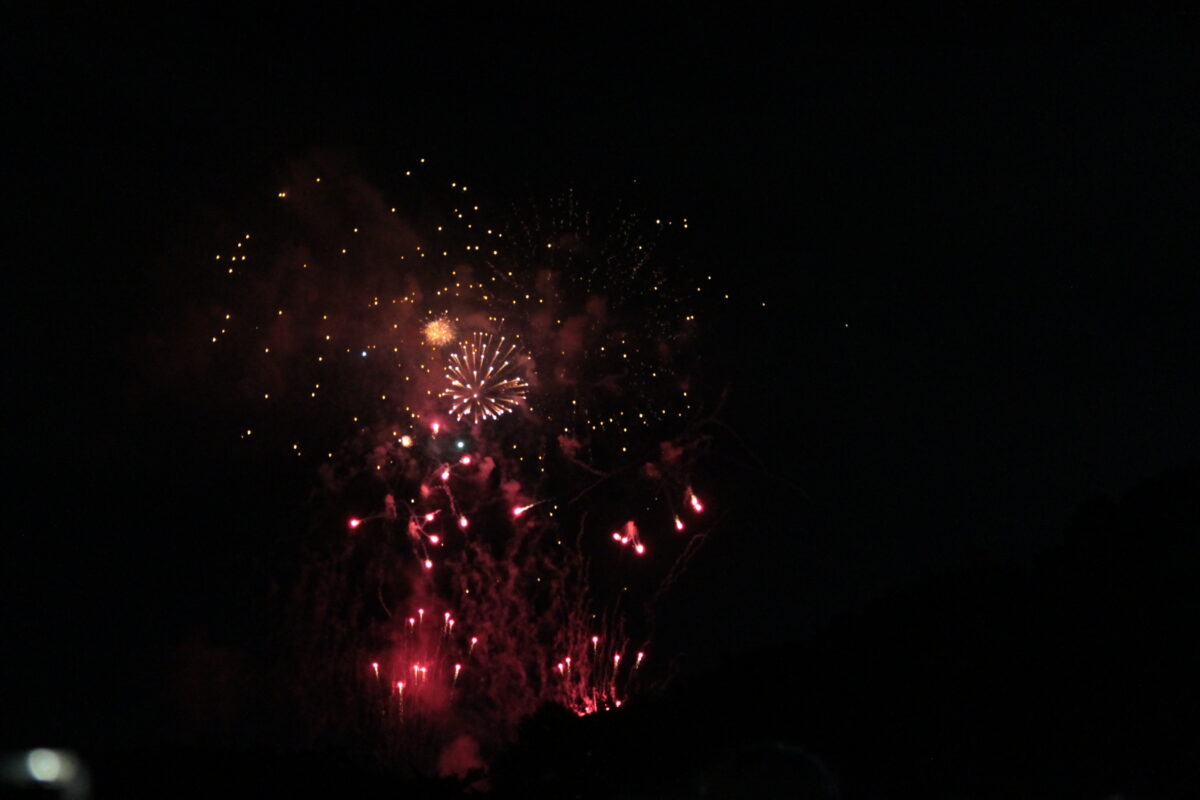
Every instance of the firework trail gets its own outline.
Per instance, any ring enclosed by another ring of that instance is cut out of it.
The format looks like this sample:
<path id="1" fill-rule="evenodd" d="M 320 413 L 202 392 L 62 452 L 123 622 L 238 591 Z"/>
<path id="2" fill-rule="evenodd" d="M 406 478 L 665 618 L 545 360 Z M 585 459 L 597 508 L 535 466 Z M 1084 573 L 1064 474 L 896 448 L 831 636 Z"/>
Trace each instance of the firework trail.
<path id="1" fill-rule="evenodd" d="M 496 747 L 538 706 L 554 701 L 582 715 L 621 707 L 644 680 L 652 630 L 645 606 L 666 573 L 672 580 L 694 551 L 707 509 L 692 481 L 704 434 L 696 429 L 701 404 L 688 367 L 705 285 L 682 288 L 654 254 L 687 228 L 687 221 L 586 213 L 571 194 L 542 210 L 490 216 L 465 185 L 432 179 L 425 164 L 415 165 L 389 200 L 361 181 L 310 161 L 296 166 L 256 232 L 238 234 L 213 259 L 226 286 L 205 337 L 215 377 L 233 388 L 229 406 L 244 419 L 232 436 L 310 463 L 323 482 L 310 557 L 294 578 L 287 637 L 296 643 L 303 704 L 324 730 L 367 731 L 382 751 L 432 763 L 439 749 L 463 734 Z M 430 205 L 445 211 L 429 222 Z"/>

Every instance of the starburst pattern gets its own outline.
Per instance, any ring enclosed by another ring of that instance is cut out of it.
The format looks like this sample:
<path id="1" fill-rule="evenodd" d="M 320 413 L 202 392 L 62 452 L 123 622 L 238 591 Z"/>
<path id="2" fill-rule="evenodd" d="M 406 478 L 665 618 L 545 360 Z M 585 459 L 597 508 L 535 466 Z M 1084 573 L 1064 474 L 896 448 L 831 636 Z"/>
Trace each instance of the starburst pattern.
<path id="1" fill-rule="evenodd" d="M 516 347 L 501 336 L 497 339 L 486 333 L 474 333 L 469 341 L 462 343 L 458 352 L 451 353 L 446 373 L 449 385 L 442 395 L 451 399 L 450 412 L 460 420 L 468 418 L 474 423 L 499 417 L 517 408 L 524 399 L 528 385 L 519 375 L 520 355 Z"/>

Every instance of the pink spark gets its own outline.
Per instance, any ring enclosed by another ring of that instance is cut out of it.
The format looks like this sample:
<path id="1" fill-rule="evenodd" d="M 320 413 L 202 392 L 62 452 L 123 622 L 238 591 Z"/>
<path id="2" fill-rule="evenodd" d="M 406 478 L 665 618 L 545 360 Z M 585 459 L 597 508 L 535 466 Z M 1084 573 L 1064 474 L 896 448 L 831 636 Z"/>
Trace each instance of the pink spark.
<path id="1" fill-rule="evenodd" d="M 677 531 L 684 531 L 684 525 L 681 519 L 676 515 L 674 518 L 674 523 Z"/>
<path id="2" fill-rule="evenodd" d="M 355 518 L 350 518 L 348 522 L 348 527 L 351 529 L 356 529 L 362 524 L 362 520 Z"/>
<path id="3" fill-rule="evenodd" d="M 460 516 L 458 524 L 461 529 L 467 529 L 469 525 L 468 519 L 464 516 Z"/>
<path id="4" fill-rule="evenodd" d="M 705 509 L 699 499 L 689 487 L 688 492 L 690 503 L 695 512 L 700 514 Z"/>
<path id="5" fill-rule="evenodd" d="M 645 554 L 645 547 L 642 543 L 635 544 L 635 552 L 639 555 Z"/>
<path id="6" fill-rule="evenodd" d="M 624 543 L 623 542 L 623 541 L 620 533 L 618 532 L 613 532 L 612 534 L 612 538 L 616 541 Z"/>
<path id="7" fill-rule="evenodd" d="M 533 505 L 526 505 L 524 506 L 520 506 L 514 507 L 512 512 L 514 517 L 519 517 L 527 511 L 533 507 Z"/>
<path id="8" fill-rule="evenodd" d="M 435 422 L 431 424 L 431 428 L 434 438 L 438 435 L 441 427 L 439 422 Z"/>
<path id="9" fill-rule="evenodd" d="M 426 522 L 433 522 L 436 516 L 436 512 L 430 512 L 425 514 L 424 518 Z"/>
<path id="10" fill-rule="evenodd" d="M 440 542 L 440 537 L 436 534 L 432 534 L 429 538 L 430 543 L 436 545 Z"/>
<path id="11" fill-rule="evenodd" d="M 447 468 L 442 471 L 440 476 L 442 481 L 444 482 L 448 480 L 450 476 L 450 472 L 448 468 Z"/>
<path id="12" fill-rule="evenodd" d="M 379 666 L 378 662 L 372 662 L 371 665 L 372 668 L 377 679 L 379 675 Z"/>
<path id="13" fill-rule="evenodd" d="M 425 569 L 431 569 L 433 565 L 433 562 L 429 559 L 424 560 L 424 565 Z"/>
<path id="14" fill-rule="evenodd" d="M 463 455 L 459 463 L 465 466 L 469 466 L 472 462 L 472 459 L 470 455 Z"/>

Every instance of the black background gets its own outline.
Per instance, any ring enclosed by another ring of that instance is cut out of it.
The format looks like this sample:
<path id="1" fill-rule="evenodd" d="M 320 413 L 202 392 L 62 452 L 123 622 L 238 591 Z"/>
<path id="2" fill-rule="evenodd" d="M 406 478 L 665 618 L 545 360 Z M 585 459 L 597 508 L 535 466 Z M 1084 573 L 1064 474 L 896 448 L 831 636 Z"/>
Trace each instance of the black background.
<path id="1" fill-rule="evenodd" d="M 620 762 L 619 738 L 666 752 L 655 779 L 679 791 L 707 754 L 776 739 L 810 748 L 852 796 L 1066 790 L 1181 796 L 1197 786 L 1196 598 L 1200 327 L 1196 15 L 1111 20 L 774 16 L 743 9 L 694 8 L 648 15 L 483 13 L 451 5 L 394 16 L 234 15 L 152 20 L 91 7 L 47 12 L 5 28 L 5 67 L 10 125 L 7 377 L 10 513 L 4 540 L 5 744 L 92 747 L 113 763 L 167 741 L 192 748 L 199 737 L 160 702 L 175 659 L 190 648 L 237 657 L 260 627 L 270 557 L 256 536 L 288 507 L 289 480 L 227 465 L 196 408 L 180 407 L 148 365 L 147 349 L 171 332 L 194 298 L 195 256 L 210 250 L 212 220 L 273 187 L 289 163 L 322 146 L 346 148 L 379 186 L 419 155 L 499 193 L 541 195 L 584 184 L 618 198 L 626 179 L 697 229 L 697 274 L 712 274 L 739 298 L 708 356 L 731 388 L 725 417 L 755 455 L 729 455 L 718 496 L 730 515 L 664 609 L 685 670 L 674 689 L 619 730 L 587 729 L 579 751 Z M 266 723 L 245 721 L 221 753 L 257 752 Z M 533 776 L 540 760 L 531 756 L 506 775 Z"/>

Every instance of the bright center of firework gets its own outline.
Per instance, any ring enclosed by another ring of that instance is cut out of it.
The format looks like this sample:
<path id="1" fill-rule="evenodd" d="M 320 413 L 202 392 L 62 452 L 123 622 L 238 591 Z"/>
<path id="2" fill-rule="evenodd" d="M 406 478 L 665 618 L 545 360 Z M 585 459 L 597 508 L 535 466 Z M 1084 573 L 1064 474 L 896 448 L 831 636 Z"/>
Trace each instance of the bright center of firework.
<path id="1" fill-rule="evenodd" d="M 454 324 L 446 317 L 438 317 L 427 322 L 422 330 L 427 343 L 434 346 L 441 347 L 451 344 L 455 340 L 456 332 Z"/>
<path id="2" fill-rule="evenodd" d="M 474 333 L 469 341 L 460 344 L 458 351 L 450 354 L 446 375 L 449 385 L 442 395 L 451 399 L 450 411 L 460 420 L 470 418 L 472 422 L 496 418 L 516 408 L 525 397 L 528 384 L 518 375 L 520 355 L 515 345 L 507 342 L 504 337 L 496 338 L 487 333 Z"/>

